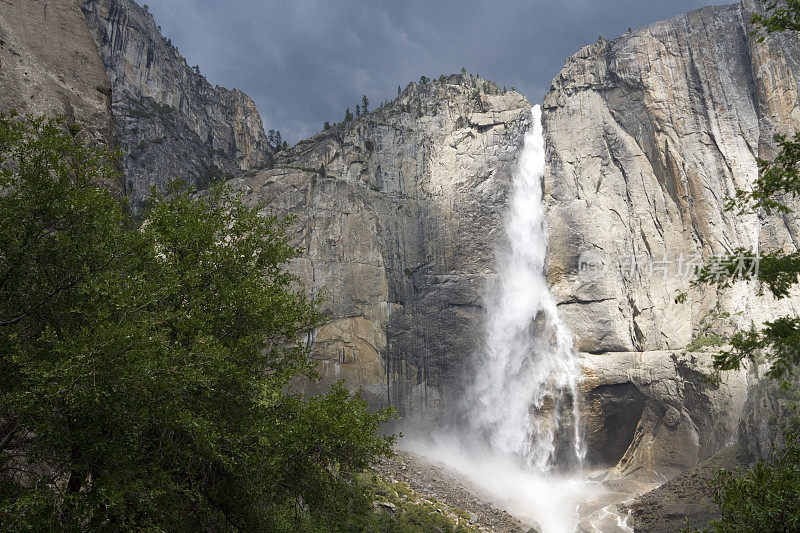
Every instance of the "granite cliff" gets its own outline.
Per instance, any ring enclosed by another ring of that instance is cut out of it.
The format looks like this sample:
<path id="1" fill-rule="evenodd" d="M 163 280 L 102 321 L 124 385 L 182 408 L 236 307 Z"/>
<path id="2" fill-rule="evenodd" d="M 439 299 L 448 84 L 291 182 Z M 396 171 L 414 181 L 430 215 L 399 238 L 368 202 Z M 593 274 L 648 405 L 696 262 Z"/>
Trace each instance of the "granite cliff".
<path id="1" fill-rule="evenodd" d="M 724 290 L 690 287 L 691 265 L 739 247 L 790 250 L 799 244 L 797 217 L 739 217 L 723 208 L 727 196 L 756 177 L 756 156 L 770 157 L 773 133 L 796 124 L 796 39 L 779 35 L 760 42 L 746 22 L 755 6 L 747 1 L 739 5 L 705 8 L 583 49 L 567 61 L 544 102 L 549 171 L 544 179 L 550 232 L 548 278 L 584 360 L 583 402 L 591 460 L 613 467 L 612 475 L 665 480 L 736 440 L 748 388 L 758 378 L 755 369 L 721 374 L 719 386 L 708 379 L 710 356 L 720 336 L 799 308 L 797 298 L 778 303 L 745 282 Z M 342 377 L 365 387 L 376 404 L 392 403 L 407 417 L 435 419 L 456 401 L 481 338 L 482 297 L 493 272 L 494 251 L 521 135 L 529 123 L 528 102 L 517 93 L 504 94 L 488 81 L 461 75 L 409 86 L 393 103 L 356 120 L 326 130 L 279 157 L 275 168 L 233 181 L 253 201 L 265 201 L 269 209 L 298 215 L 296 239 L 308 253 L 293 266 L 312 288 L 326 287 L 330 322 L 311 339 L 326 382 Z M 601 273 L 579 271 L 582 251 L 602 266 Z M 686 302 L 676 303 L 677 291 L 686 291 Z"/>
<path id="2" fill-rule="evenodd" d="M 73 0 L 56 0 L 43 3 L 24 0 L 5 0 L 0 11 L 0 111 L 6 112 L 13 109 L 22 114 L 61 116 L 78 135 L 94 143 L 113 147 L 116 143 L 111 105 L 111 87 L 91 34 L 86 25 L 79 5 Z M 106 186 L 121 194 L 122 183 L 107 183 Z"/>
<path id="3" fill-rule="evenodd" d="M 736 439 L 747 390 L 756 379 L 756 370 L 722 374 L 720 386 L 706 380 L 711 353 L 721 336 L 800 307 L 797 299 L 776 303 L 746 282 L 722 291 L 688 286 L 692 265 L 738 247 L 793 250 L 799 243 L 797 217 L 739 217 L 723 209 L 727 196 L 756 177 L 756 156 L 770 157 L 773 133 L 797 124 L 797 43 L 794 37 L 773 36 L 760 43 L 746 23 L 756 4 L 747 0 L 738 5 L 706 8 L 587 46 L 566 61 L 543 105 L 549 169 L 544 182 L 550 232 L 548 278 L 584 361 L 583 405 L 591 460 L 613 467 L 612 474 L 665 480 Z M 181 176 L 200 187 L 224 173 L 236 175 L 229 183 L 272 212 L 297 215 L 294 238 L 306 253 L 291 266 L 313 292 L 325 291 L 328 323 L 308 337 L 323 378 L 322 387 L 341 377 L 364 389 L 373 405 L 395 405 L 403 416 L 427 420 L 439 419 L 457 402 L 481 339 L 484 293 L 494 273 L 494 254 L 522 134 L 530 124 L 529 103 L 518 93 L 500 91 L 493 83 L 465 74 L 412 83 L 394 101 L 354 120 L 335 125 L 279 155 L 268 148 L 256 110 L 245 94 L 209 86 L 160 35 L 151 15 L 129 0 L 88 0 L 83 8 L 112 83 L 117 135 L 126 152 L 125 166 L 135 206 L 153 184 L 162 187 L 168 177 Z M 686 291 L 686 302 L 676 303 L 677 291 Z"/>
<path id="4" fill-rule="evenodd" d="M 735 439 L 749 376 L 745 373 L 723 375 L 720 389 L 706 383 L 699 374 L 710 355 L 690 352 L 712 350 L 719 337 L 782 314 L 800 311 L 798 298 L 777 302 L 747 281 L 726 289 L 689 286 L 691 263 L 740 248 L 794 251 L 798 245 L 798 215 L 764 217 L 754 214 L 741 217 L 723 207 L 736 188 L 747 188 L 757 174 L 756 156 L 768 158 L 774 153 L 773 134 L 800 126 L 797 92 L 800 52 L 796 36 L 776 35 L 759 42 L 748 22 L 756 4 L 748 0 L 737 5 L 705 8 L 632 32 L 612 41 L 601 40 L 584 48 L 567 61 L 544 102 L 548 150 L 548 173 L 544 180 L 550 232 L 549 275 L 553 291 L 590 368 L 585 385 L 590 420 L 601 413 L 591 427 L 608 427 L 611 406 L 632 417 L 628 422 L 616 421 L 633 440 L 616 448 L 617 472 L 669 477 Z M 653 377 L 666 369 L 669 385 L 652 388 Z M 590 449 L 608 449 L 590 427 Z M 686 292 L 686 302 L 676 300 L 677 292 Z"/>
<path id="5" fill-rule="evenodd" d="M 180 179 L 201 189 L 210 183 L 240 171 L 258 168 L 269 162 L 273 151 L 267 142 L 261 119 L 252 100 L 241 91 L 211 86 L 199 72 L 188 65 L 177 49 L 162 35 L 151 14 L 132 0 L 86 0 L 82 7 L 86 21 L 96 42 L 110 82 L 116 134 L 124 154 L 123 163 L 126 176 L 126 191 L 135 210 L 140 208 L 153 186 L 163 191 L 171 180 Z"/>
<path id="6" fill-rule="evenodd" d="M 409 84 L 399 97 L 387 105 L 351 121 L 337 124 L 277 157 L 274 168 L 232 181 L 251 202 L 263 201 L 270 211 L 297 215 L 296 240 L 306 252 L 292 267 L 314 292 L 324 288 L 328 296 L 324 309 L 331 320 L 310 338 L 324 380 L 322 386 L 342 377 L 364 388 L 374 405 L 395 405 L 403 416 L 427 419 L 439 417 L 443 406 L 452 406 L 462 388 L 466 361 L 481 339 L 482 300 L 488 277 L 492 275 L 496 241 L 519 146 L 530 119 L 530 103 L 519 93 L 501 91 L 493 82 L 463 74 Z"/>

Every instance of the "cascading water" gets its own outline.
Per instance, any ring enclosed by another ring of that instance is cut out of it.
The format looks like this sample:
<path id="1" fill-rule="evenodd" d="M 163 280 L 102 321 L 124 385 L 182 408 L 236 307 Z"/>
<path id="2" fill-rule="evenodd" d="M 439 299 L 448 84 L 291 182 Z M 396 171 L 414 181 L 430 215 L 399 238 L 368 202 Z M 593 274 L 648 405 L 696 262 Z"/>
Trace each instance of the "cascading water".
<path id="1" fill-rule="evenodd" d="M 497 276 L 486 299 L 487 311 L 483 348 L 474 356 L 474 379 L 465 394 L 463 406 L 468 423 L 452 430 L 431 434 L 427 431 L 415 439 L 411 428 L 402 444 L 410 450 L 444 465 L 459 473 L 512 514 L 537 525 L 543 533 L 564 533 L 576 531 L 579 520 L 592 531 L 631 531 L 624 519 L 620 519 L 609 529 L 595 527 L 590 516 L 611 514 L 608 506 L 591 504 L 604 489 L 572 472 L 565 474 L 564 463 L 581 463 L 584 453 L 577 398 L 580 370 L 569 331 L 559 319 L 557 307 L 549 291 L 544 273 L 547 247 L 542 187 L 545 170 L 545 149 L 540 107 L 532 108 L 532 128 L 527 132 L 515 175 L 508 213 L 505 218 L 505 240 L 496 258 Z"/>
<path id="2" fill-rule="evenodd" d="M 532 127 L 525 136 L 524 145 L 514 179 L 510 207 L 505 219 L 506 240 L 497 257 L 497 280 L 487 301 L 487 316 L 484 348 L 476 360 L 474 385 L 467 395 L 468 415 L 473 426 L 485 435 L 493 449 L 524 461 L 527 466 L 537 471 L 547 471 L 553 466 L 557 433 L 567 423 L 573 427 L 570 437 L 574 458 L 580 461 L 584 455 L 579 421 L 577 387 L 580 371 L 575 355 L 571 334 L 559 318 L 557 307 L 549 291 L 544 273 L 547 245 L 544 207 L 542 197 L 542 181 L 545 171 L 545 148 L 540 106 L 532 109 Z M 565 414 L 564 407 L 570 405 L 570 412 Z"/>

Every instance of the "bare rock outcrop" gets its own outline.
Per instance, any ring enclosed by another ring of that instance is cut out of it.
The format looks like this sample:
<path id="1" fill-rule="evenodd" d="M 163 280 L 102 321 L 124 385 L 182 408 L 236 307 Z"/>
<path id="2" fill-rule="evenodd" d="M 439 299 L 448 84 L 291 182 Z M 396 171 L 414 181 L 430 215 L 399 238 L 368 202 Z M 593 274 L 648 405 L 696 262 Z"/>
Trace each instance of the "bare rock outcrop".
<path id="1" fill-rule="evenodd" d="M 633 477 L 654 481 L 665 481 L 736 441 L 738 424 L 743 412 L 748 383 L 747 371 L 722 373 L 719 384 L 712 378 L 710 353 L 675 351 L 624 352 L 582 355 L 585 378 L 583 384 L 583 410 L 585 415 L 588 458 L 592 464 L 612 467 L 610 477 Z"/>
<path id="2" fill-rule="evenodd" d="M 352 121 L 338 124 L 295 146 L 276 160 L 275 168 L 234 180 L 234 185 L 246 193 L 249 202 L 263 201 L 271 212 L 296 214 L 296 240 L 305 252 L 293 268 L 314 292 L 324 287 L 329 321 L 311 339 L 325 385 L 338 378 L 347 378 L 352 386 L 363 386 L 374 405 L 395 405 L 404 417 L 436 418 L 444 405 L 452 405 L 464 385 L 464 367 L 481 340 L 482 306 L 486 283 L 494 268 L 494 248 L 502 233 L 501 220 L 521 139 L 530 122 L 530 104 L 517 92 L 504 93 L 495 84 L 466 74 L 410 84 L 396 100 Z"/>
<path id="3" fill-rule="evenodd" d="M 79 4 L 74 0 L 52 0 L 48 2 L 35 2 L 27 0 L 4 0 L 0 14 L 0 112 L 14 109 L 21 114 L 31 114 L 35 116 L 63 116 L 68 124 L 77 126 L 82 130 L 79 134 L 99 144 L 113 147 L 115 143 L 111 104 L 111 87 L 91 34 L 86 26 Z"/>
<path id="4" fill-rule="evenodd" d="M 590 447 L 594 438 L 607 442 L 594 451 L 605 461 L 619 460 L 614 472 L 667 478 L 736 439 L 736 422 L 755 374 L 723 375 L 718 391 L 695 375 L 709 356 L 686 353 L 687 348 L 711 347 L 723 337 L 781 315 L 800 311 L 800 298 L 777 301 L 750 282 L 740 282 L 727 289 L 690 286 L 694 265 L 739 248 L 794 251 L 800 243 L 798 212 L 784 216 L 740 215 L 724 208 L 736 188 L 747 189 L 757 175 L 756 158 L 774 155 L 773 135 L 800 127 L 797 86 L 800 79 L 800 43 L 796 35 L 771 35 L 761 42 L 748 22 L 757 3 L 747 0 L 740 4 L 700 9 L 626 34 L 612 41 L 598 40 L 567 60 L 544 102 L 544 116 L 548 147 L 548 171 L 544 181 L 550 237 L 549 278 L 564 318 L 574 333 L 578 350 L 591 353 L 586 384 Z M 602 425 L 615 417 L 626 428 L 625 439 Z M 632 374 L 615 378 L 617 365 Z M 687 295 L 684 303 L 675 297 L 680 291 Z M 592 422 L 597 412 L 603 412 L 603 420 Z"/>
<path id="5" fill-rule="evenodd" d="M 762 380 L 749 392 L 739 429 L 739 440 L 754 458 L 760 460 L 771 460 L 786 446 L 786 435 L 788 431 L 797 430 L 797 407 L 800 403 L 800 386 L 796 374 L 783 380 Z"/>
<path id="6" fill-rule="evenodd" d="M 123 163 L 127 179 L 126 188 L 134 209 L 140 208 L 154 186 L 162 192 L 171 180 L 179 179 L 202 189 L 212 182 L 242 171 L 260 168 L 269 162 L 273 151 L 267 142 L 261 119 L 252 100 L 241 91 L 211 86 L 197 70 L 191 68 L 173 45 L 162 36 L 151 14 L 132 0 L 84 0 L 83 7 L 86 21 L 94 37 L 111 84 L 116 133 L 124 154 Z"/>
<path id="7" fill-rule="evenodd" d="M 726 211 L 724 205 L 737 188 L 748 188 L 757 174 L 756 156 L 769 157 L 775 130 L 800 124 L 795 86 L 800 79 L 798 38 L 790 36 L 771 37 L 762 43 L 749 34 L 747 4 L 705 8 L 632 32 L 612 41 L 602 40 L 586 47 L 567 61 L 545 101 L 549 172 L 545 179 L 550 231 L 550 280 L 582 352 L 644 351 L 686 348 L 711 314 L 729 317 L 714 326 L 720 332 L 757 324 L 780 313 L 800 310 L 799 299 L 779 303 L 767 296 L 757 296 L 752 286 L 743 282 L 726 291 L 689 287 L 693 264 L 738 248 L 794 251 L 798 245 L 798 216 L 763 218 Z M 584 252 L 608 269 L 603 275 L 578 275 L 579 260 Z M 676 291 L 687 291 L 686 303 L 676 302 Z"/>

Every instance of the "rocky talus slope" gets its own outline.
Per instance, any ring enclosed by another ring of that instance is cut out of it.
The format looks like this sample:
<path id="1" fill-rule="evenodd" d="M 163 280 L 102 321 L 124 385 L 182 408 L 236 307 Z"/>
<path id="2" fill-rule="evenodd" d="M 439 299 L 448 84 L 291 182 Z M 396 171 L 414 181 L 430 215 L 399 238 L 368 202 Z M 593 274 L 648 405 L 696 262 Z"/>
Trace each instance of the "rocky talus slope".
<path id="1" fill-rule="evenodd" d="M 774 152 L 773 134 L 800 126 L 797 89 L 800 78 L 800 44 L 794 35 L 774 35 L 760 43 L 747 22 L 756 4 L 750 0 L 740 4 L 702 9 L 628 33 L 613 41 L 599 40 L 568 59 L 544 102 L 549 168 L 545 181 L 550 236 L 549 277 L 561 310 L 589 364 L 585 389 L 589 426 L 589 448 L 601 459 L 617 464 L 616 473 L 668 478 L 735 439 L 748 379 L 747 373 L 723 375 L 720 389 L 702 378 L 710 356 L 687 351 L 713 348 L 719 334 L 723 336 L 782 314 L 800 310 L 800 299 L 777 302 L 746 281 L 725 289 L 689 286 L 692 264 L 738 248 L 794 251 L 800 243 L 797 214 L 764 218 L 725 211 L 725 202 L 737 188 L 747 188 L 757 174 L 756 156 L 769 158 Z M 686 291 L 686 302 L 675 301 L 678 291 Z"/>
<path id="2" fill-rule="evenodd" d="M 269 211 L 297 215 L 295 238 L 305 253 L 292 267 L 313 291 L 326 290 L 325 311 L 331 319 L 311 338 L 325 386 L 335 379 L 346 378 L 352 386 L 362 386 L 373 405 L 395 405 L 403 417 L 436 418 L 444 405 L 453 404 L 464 383 L 464 366 L 479 342 L 483 297 L 487 279 L 493 272 L 494 249 L 501 231 L 500 222 L 522 136 L 530 122 L 530 104 L 517 92 L 502 93 L 493 83 L 468 75 L 456 75 L 422 83 L 411 83 L 395 101 L 352 121 L 336 124 L 278 157 L 274 168 L 232 181 L 251 202 L 264 201 Z"/>
<path id="3" fill-rule="evenodd" d="M 240 171 L 261 168 L 271 159 L 272 149 L 267 142 L 261 119 L 252 100 L 241 91 L 211 86 L 201 74 L 190 67 L 174 46 L 162 36 L 151 14 L 132 0 L 85 0 L 82 7 L 86 20 L 96 42 L 111 85 L 116 134 L 124 154 L 123 163 L 127 179 L 126 188 L 134 209 L 140 208 L 153 186 L 163 191 L 171 180 L 180 179 L 202 189 L 211 182 Z"/>
<path id="4" fill-rule="evenodd" d="M 714 480 L 720 470 L 733 470 L 746 466 L 752 460 L 745 448 L 735 445 L 726 448 L 695 466 L 688 469 L 661 486 L 636 499 L 627 506 L 632 514 L 634 529 L 637 533 L 673 533 L 688 528 L 704 528 L 710 520 L 719 519 L 719 511 L 714 499 L 715 491 Z"/>
<path id="5" fill-rule="evenodd" d="M 537 533 L 538 529 L 515 518 L 496 504 L 491 503 L 491 499 L 484 494 L 468 480 L 464 479 L 447 468 L 410 453 L 398 450 L 393 456 L 383 458 L 373 465 L 374 469 L 389 482 L 406 484 L 419 497 L 445 505 L 463 515 L 467 526 L 483 533 Z"/>

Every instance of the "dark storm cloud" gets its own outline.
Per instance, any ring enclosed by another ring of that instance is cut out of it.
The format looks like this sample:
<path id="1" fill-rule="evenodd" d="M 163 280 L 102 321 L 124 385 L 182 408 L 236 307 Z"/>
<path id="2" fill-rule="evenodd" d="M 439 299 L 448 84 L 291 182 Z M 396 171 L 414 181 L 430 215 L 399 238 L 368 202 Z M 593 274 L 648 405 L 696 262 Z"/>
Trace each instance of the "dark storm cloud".
<path id="1" fill-rule="evenodd" d="M 376 104 L 394 97 L 398 87 L 425 75 L 430 77 L 457 72 L 462 67 L 508 87 L 515 86 L 533 102 L 540 101 L 566 58 L 601 35 L 609 39 L 634 28 L 707 5 L 705 0 L 589 0 L 543 1 L 497 0 L 424 1 L 286 0 L 280 2 L 252 0 L 149 0 L 149 6 L 165 35 L 177 44 L 191 66 L 197 63 L 212 83 L 245 90 L 256 102 L 267 129 L 278 128 L 291 143 L 317 132 L 324 121 L 342 121 L 346 107 L 353 109 L 364 93 Z"/>

